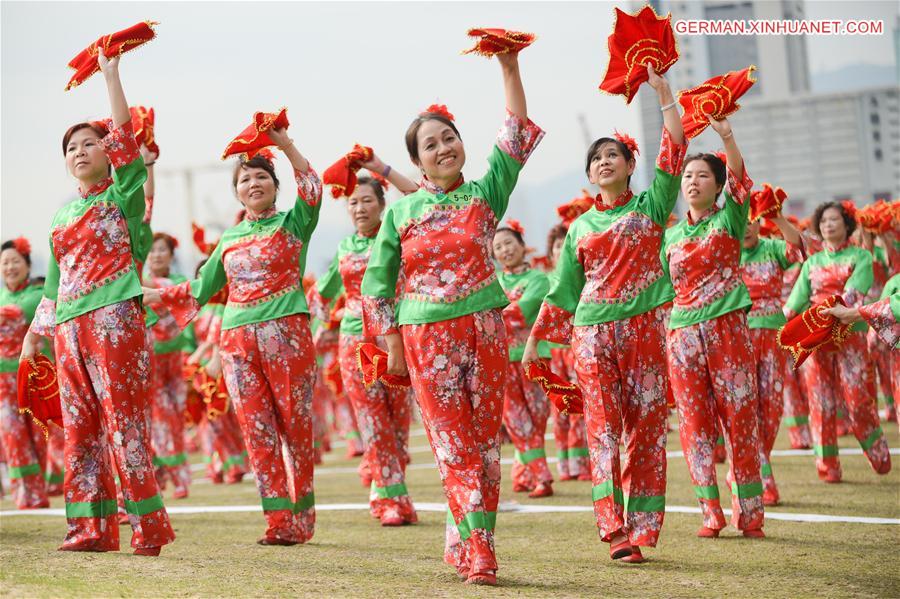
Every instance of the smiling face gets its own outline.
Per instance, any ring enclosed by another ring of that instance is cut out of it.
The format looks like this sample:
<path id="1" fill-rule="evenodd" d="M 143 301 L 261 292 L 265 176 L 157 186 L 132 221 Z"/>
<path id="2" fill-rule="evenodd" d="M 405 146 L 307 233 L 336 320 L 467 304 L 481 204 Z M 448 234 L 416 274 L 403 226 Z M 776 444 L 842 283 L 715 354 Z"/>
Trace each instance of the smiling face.
<path id="1" fill-rule="evenodd" d="M 498 230 L 494 236 L 492 246 L 494 256 L 504 269 L 510 270 L 519 266 L 523 263 L 525 254 L 525 247 L 511 231 L 507 230 Z"/>
<path id="2" fill-rule="evenodd" d="M 424 120 L 418 130 L 417 137 L 418 161 L 417 166 L 421 167 L 428 179 L 434 182 L 454 182 L 459 176 L 465 162 L 465 151 L 462 141 L 450 126 L 436 119 Z"/>
<path id="3" fill-rule="evenodd" d="M 92 128 L 86 127 L 74 132 L 69 139 L 65 149 L 65 158 L 67 167 L 70 173 L 80 181 L 90 183 L 98 181 L 107 176 L 109 168 L 109 160 L 100 145 L 100 137 Z"/>
<path id="4" fill-rule="evenodd" d="M 632 175 L 636 166 L 635 159 L 628 160 L 615 142 L 608 142 L 602 144 L 591 157 L 588 170 L 588 177 L 590 182 L 604 188 L 620 186 L 628 181 L 628 177 Z"/>
<path id="5" fill-rule="evenodd" d="M 356 188 L 353 194 L 348 198 L 347 205 L 348 213 L 358 233 L 364 236 L 377 228 L 381 221 L 381 215 L 384 205 L 379 200 L 371 184 L 360 184 Z"/>
<path id="6" fill-rule="evenodd" d="M 157 239 L 153 243 L 147 259 L 148 266 L 154 276 L 164 277 L 168 276 L 173 258 L 173 254 L 168 245 L 164 239 Z"/>
<path id="7" fill-rule="evenodd" d="M 8 248 L 0 252 L 0 273 L 2 273 L 5 285 L 10 289 L 16 289 L 27 279 L 30 273 L 30 269 L 26 260 L 15 248 Z"/>
<path id="8" fill-rule="evenodd" d="M 276 198 L 276 186 L 273 178 L 265 169 L 247 166 L 241 166 L 237 178 L 235 187 L 238 200 L 250 211 L 257 214 L 261 213 L 273 206 Z"/>
<path id="9" fill-rule="evenodd" d="M 838 208 L 830 207 L 823 211 L 819 224 L 819 230 L 823 240 L 833 245 L 841 245 L 847 240 L 847 227 L 842 214 Z"/>
<path id="10" fill-rule="evenodd" d="M 715 176 L 711 167 L 705 159 L 694 159 L 686 165 L 682 176 L 681 189 L 683 194 L 691 209 L 700 212 L 707 210 L 713 205 L 722 188 L 716 181 Z"/>

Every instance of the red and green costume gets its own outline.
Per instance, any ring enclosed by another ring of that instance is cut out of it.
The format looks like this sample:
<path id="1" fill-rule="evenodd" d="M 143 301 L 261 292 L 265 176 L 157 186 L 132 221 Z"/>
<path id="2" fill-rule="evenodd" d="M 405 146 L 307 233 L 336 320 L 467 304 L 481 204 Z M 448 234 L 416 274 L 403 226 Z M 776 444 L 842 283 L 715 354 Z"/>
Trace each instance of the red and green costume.
<path id="1" fill-rule="evenodd" d="M 537 126 L 509 113 L 489 159 L 489 172 L 479 180 L 465 181 L 462 176 L 447 190 L 425 180 L 422 188 L 389 206 L 374 244 L 362 285 L 364 334 L 375 337 L 400 332 L 405 346 L 405 357 L 425 428 L 438 464 L 450 510 L 445 559 L 464 574 L 497 570 L 493 543 L 500 478 L 500 426 L 508 357 L 506 334 L 500 311 L 508 303 L 491 260 L 491 245 L 496 226 L 505 213 L 520 170 L 544 134 Z"/>

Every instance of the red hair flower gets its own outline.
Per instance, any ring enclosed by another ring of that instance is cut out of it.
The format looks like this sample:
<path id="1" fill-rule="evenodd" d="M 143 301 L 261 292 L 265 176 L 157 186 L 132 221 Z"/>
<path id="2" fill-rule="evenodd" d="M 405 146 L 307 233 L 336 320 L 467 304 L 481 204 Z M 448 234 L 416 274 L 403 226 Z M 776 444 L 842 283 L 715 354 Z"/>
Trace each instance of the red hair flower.
<path id="1" fill-rule="evenodd" d="M 847 199 L 840 202 L 845 211 L 855 220 L 857 216 L 857 208 L 853 200 Z"/>
<path id="2" fill-rule="evenodd" d="M 31 251 L 31 247 L 30 243 L 25 237 L 19 237 L 12 240 L 13 247 L 18 253 L 24 256 L 30 255 Z"/>
<path id="3" fill-rule="evenodd" d="M 447 119 L 452 122 L 456 121 L 454 115 L 450 113 L 446 105 L 442 104 L 432 104 L 422 112 L 418 116 L 423 117 L 429 115 L 439 115 Z"/>
<path id="4" fill-rule="evenodd" d="M 525 231 L 519 220 L 515 219 L 508 219 L 506 225 L 507 228 L 515 232 L 524 237 Z"/>
<path id="5" fill-rule="evenodd" d="M 615 139 L 616 139 L 624 145 L 635 155 L 639 155 L 639 151 L 637 142 L 633 138 L 626 134 L 620 132 L 616 130 L 613 135 Z"/>

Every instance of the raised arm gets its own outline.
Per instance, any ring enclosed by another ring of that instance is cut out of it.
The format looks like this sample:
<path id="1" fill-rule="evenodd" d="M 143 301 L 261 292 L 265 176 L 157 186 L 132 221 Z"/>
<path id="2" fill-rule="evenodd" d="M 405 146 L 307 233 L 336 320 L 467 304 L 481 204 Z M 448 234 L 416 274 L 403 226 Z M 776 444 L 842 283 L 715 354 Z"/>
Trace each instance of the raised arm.
<path id="1" fill-rule="evenodd" d="M 501 66 L 504 85 L 506 108 L 513 114 L 517 116 L 524 121 L 528 121 L 526 98 L 519 70 L 518 53 L 507 53 L 496 55 L 497 59 Z"/>
<path id="2" fill-rule="evenodd" d="M 727 118 L 718 121 L 707 115 L 710 125 L 719 135 L 722 141 L 725 152 L 728 167 L 734 174 L 738 181 L 742 180 L 744 176 L 744 164 L 742 155 L 736 143 L 731 125 Z"/>
<path id="3" fill-rule="evenodd" d="M 131 116 L 121 83 L 118 70 L 119 60 L 118 56 L 108 60 L 104 55 L 102 49 L 99 49 L 98 56 L 98 64 L 106 82 L 110 104 L 112 119 L 115 126 L 119 127 L 131 122 Z"/>
<path id="4" fill-rule="evenodd" d="M 309 163 L 306 159 L 295 146 L 293 140 L 288 135 L 286 129 L 275 129 L 268 132 L 270 139 L 275 142 L 278 147 L 285 155 L 294 169 L 302 174 L 306 174 L 309 169 Z"/>
<path id="5" fill-rule="evenodd" d="M 384 177 L 402 193 L 407 195 L 418 190 L 419 186 L 413 181 L 384 163 L 378 156 L 373 154 L 372 160 L 362 163 L 361 166 L 371 172 L 376 173 Z"/>
<path id="6" fill-rule="evenodd" d="M 659 102 L 663 115 L 664 126 L 669 133 L 672 142 L 677 145 L 683 144 L 685 140 L 684 132 L 681 117 L 678 111 L 678 104 L 666 79 L 662 76 L 658 75 L 650 65 L 646 65 L 649 79 L 648 83 L 657 93 Z"/>

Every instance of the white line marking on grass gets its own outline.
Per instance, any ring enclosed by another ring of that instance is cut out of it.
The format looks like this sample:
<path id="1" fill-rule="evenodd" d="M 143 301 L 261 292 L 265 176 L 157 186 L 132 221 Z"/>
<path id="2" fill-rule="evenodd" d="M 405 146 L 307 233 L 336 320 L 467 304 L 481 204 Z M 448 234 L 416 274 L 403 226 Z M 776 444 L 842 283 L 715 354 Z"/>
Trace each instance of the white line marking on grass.
<path id="1" fill-rule="evenodd" d="M 817 514 L 806 514 L 782 512 L 773 512 L 767 510 L 765 514 L 766 519 L 797 522 L 818 523 L 847 523 L 893 525 L 900 525 L 900 519 Z M 502 502 L 497 510 L 502 513 L 527 514 L 576 513 L 593 512 L 593 506 L 533 505 L 522 505 L 516 502 Z M 261 511 L 261 505 L 247 505 L 225 506 L 173 506 L 166 509 L 170 514 L 185 515 L 209 513 L 252 513 Z M 15 516 L 65 516 L 65 509 L 36 509 L 34 510 L 14 510 L 0 511 L 0 517 Z M 365 503 L 316 504 L 316 511 L 369 511 L 369 505 Z M 448 505 L 442 503 L 416 502 L 415 506 L 418 511 L 445 513 Z M 678 513 L 701 514 L 700 508 L 688 506 L 666 506 L 666 513 Z M 730 515 L 732 510 L 724 509 L 724 513 Z"/>

